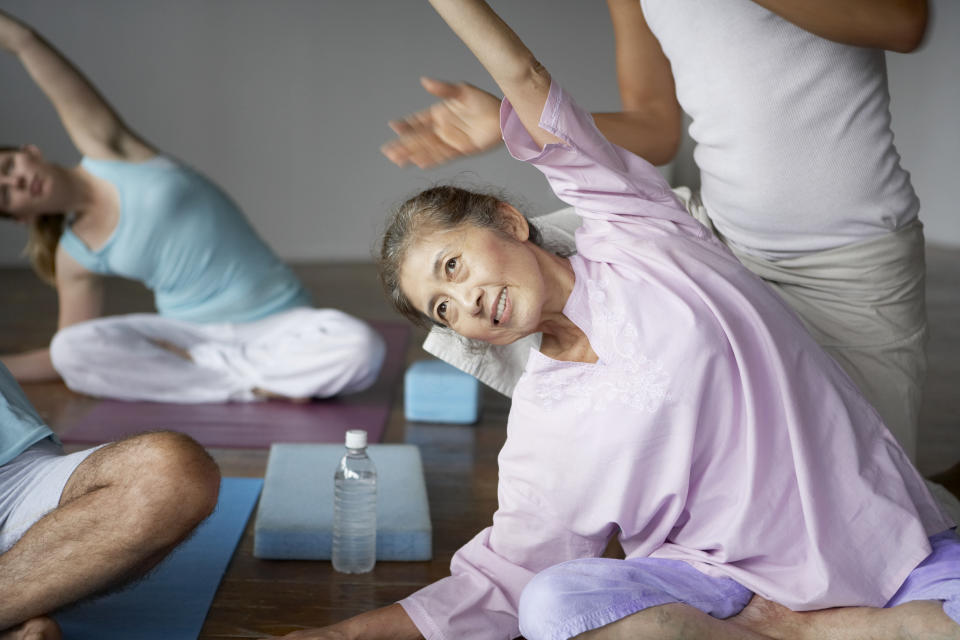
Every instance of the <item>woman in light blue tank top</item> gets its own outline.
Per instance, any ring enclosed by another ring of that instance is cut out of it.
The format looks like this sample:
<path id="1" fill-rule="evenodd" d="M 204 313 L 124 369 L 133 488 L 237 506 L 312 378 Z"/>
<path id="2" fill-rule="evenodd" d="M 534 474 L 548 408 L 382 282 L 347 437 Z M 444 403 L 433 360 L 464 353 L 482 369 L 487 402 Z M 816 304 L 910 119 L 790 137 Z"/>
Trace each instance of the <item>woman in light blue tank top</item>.
<path id="1" fill-rule="evenodd" d="M 333 309 L 313 309 L 304 286 L 259 237 L 232 199 L 202 174 L 161 153 L 129 129 L 80 72 L 42 39 L 34 36 L 26 47 L 14 42 L 0 44 L 14 52 L 60 114 L 64 127 L 84 159 L 73 168 L 48 162 L 34 145 L 0 151 L 0 214 L 31 227 L 27 252 L 39 276 L 56 287 L 59 299 L 59 330 L 49 347 L 1 358 L 19 382 L 62 379 L 71 389 L 92 395 L 171 402 L 249 401 L 264 397 L 309 398 L 361 390 L 375 381 L 385 352 L 382 338 L 364 322 Z M 104 274 L 142 281 L 154 294 L 157 313 L 101 318 Z M 0 12 L 0 20 L 14 32 L 22 26 Z"/>

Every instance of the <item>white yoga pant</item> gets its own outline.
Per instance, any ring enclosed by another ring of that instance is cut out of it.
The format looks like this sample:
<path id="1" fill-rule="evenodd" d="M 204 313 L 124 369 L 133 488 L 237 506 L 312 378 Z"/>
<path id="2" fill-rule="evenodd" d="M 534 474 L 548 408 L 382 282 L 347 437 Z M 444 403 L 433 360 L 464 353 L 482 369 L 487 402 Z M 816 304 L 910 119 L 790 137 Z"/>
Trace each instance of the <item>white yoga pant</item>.
<path id="1" fill-rule="evenodd" d="M 247 324 L 198 324 L 165 318 L 155 314 L 134 314 L 97 319 L 68 327 L 56 333 L 50 348 L 53 365 L 69 388 L 88 395 L 121 399 L 184 403 L 205 403 L 260 400 L 256 390 L 291 398 L 325 397 L 359 391 L 371 386 L 377 377 L 385 355 L 384 339 L 366 323 L 335 309 L 296 308 Z M 167 344 L 189 353 L 190 359 L 163 345 Z"/>
<path id="2" fill-rule="evenodd" d="M 30 447 L 5 465 L 0 466 L 0 554 L 5 553 L 39 520 L 58 506 L 63 490 L 75 470 L 97 447 L 70 454 L 64 454 L 62 448 L 50 439 L 44 439 Z"/>

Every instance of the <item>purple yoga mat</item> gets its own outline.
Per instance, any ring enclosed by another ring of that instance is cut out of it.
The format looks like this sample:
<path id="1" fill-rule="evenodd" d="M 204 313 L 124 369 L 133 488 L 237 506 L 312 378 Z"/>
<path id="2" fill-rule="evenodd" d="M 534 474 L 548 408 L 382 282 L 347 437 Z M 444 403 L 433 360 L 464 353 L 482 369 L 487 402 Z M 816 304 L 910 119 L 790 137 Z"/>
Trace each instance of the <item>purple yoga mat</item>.
<path id="1" fill-rule="evenodd" d="M 366 428 L 370 442 L 378 442 L 382 439 L 394 393 L 404 367 L 409 328 L 404 324 L 385 322 L 370 322 L 386 339 L 387 351 L 380 377 L 371 388 L 363 392 L 342 397 L 299 404 L 277 401 L 217 404 L 178 404 L 100 400 L 86 413 L 71 421 L 62 423 L 57 429 L 63 442 L 99 444 L 149 430 L 171 430 L 188 434 L 206 447 L 269 448 L 272 442 L 343 442 L 347 429 Z"/>

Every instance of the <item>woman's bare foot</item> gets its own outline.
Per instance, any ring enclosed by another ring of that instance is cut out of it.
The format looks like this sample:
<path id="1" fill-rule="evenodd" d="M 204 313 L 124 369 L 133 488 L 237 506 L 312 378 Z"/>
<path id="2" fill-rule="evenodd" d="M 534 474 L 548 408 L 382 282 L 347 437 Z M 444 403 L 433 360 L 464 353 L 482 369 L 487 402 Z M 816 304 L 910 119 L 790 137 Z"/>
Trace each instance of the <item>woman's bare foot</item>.
<path id="1" fill-rule="evenodd" d="M 270 400 L 279 400 L 297 404 L 305 404 L 311 402 L 313 398 L 307 397 L 292 397 L 279 394 L 256 387 L 252 389 L 254 395 L 260 398 Z"/>
<path id="2" fill-rule="evenodd" d="M 148 338 L 149 341 L 156 346 L 168 351 L 188 361 L 193 361 L 193 358 L 187 350 L 175 344 L 165 340 L 154 338 Z"/>
<path id="3" fill-rule="evenodd" d="M 4 631 L 0 631 L 0 640 L 61 640 L 62 636 L 58 625 L 53 619 L 46 617 L 38 617 L 33 619 L 29 620 L 18 626 Z"/>

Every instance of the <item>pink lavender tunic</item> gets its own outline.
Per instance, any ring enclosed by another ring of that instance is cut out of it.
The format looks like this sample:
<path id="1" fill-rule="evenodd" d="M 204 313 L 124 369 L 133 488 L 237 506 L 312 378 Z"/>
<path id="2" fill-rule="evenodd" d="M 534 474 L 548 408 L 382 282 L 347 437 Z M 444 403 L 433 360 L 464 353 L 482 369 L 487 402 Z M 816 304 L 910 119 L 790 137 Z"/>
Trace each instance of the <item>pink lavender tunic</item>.
<path id="1" fill-rule="evenodd" d="M 450 575 L 400 602 L 428 639 L 509 638 L 518 635 L 517 606 L 521 590 L 536 573 L 565 560 L 600 555 L 610 537 L 618 534 L 626 556 L 678 559 L 711 576 L 729 577 L 760 595 L 796 610 L 856 605 L 884 606 L 911 571 L 932 551 L 927 537 L 950 527 L 907 457 L 840 367 L 808 335 L 790 309 L 683 209 L 653 166 L 607 141 L 557 84 L 552 85 L 539 125 L 565 142 L 538 149 L 506 100 L 501 115 L 502 134 L 513 156 L 538 166 L 560 198 L 575 206 L 585 221 L 577 233 L 578 254 L 571 259 L 577 281 L 563 313 L 584 331 L 599 359 L 596 364 L 556 361 L 533 350 L 514 393 L 506 443 L 499 457 L 499 507 L 492 524 L 456 553 Z"/>

